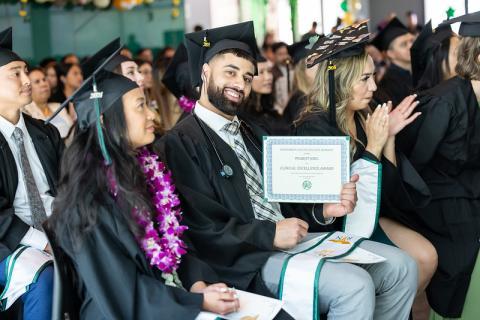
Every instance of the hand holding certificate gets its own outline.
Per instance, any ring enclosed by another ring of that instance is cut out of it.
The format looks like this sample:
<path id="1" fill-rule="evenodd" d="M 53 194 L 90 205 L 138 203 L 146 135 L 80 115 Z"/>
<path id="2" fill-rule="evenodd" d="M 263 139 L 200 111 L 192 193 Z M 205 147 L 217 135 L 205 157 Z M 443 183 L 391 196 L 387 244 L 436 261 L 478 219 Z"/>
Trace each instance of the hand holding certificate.
<path id="1" fill-rule="evenodd" d="M 264 137 L 264 180 L 265 198 L 271 202 L 325 203 L 340 203 L 340 193 L 343 184 L 347 183 L 350 178 L 349 137 Z"/>
<path id="2" fill-rule="evenodd" d="M 225 315 L 221 315 L 208 312 L 202 312 L 197 316 L 196 320 L 211 320 L 218 319 L 241 320 L 270 320 L 274 318 L 282 308 L 283 302 L 279 300 L 270 298 L 255 294 L 239 290 L 236 290 L 240 301 L 240 307 L 238 311 Z"/>

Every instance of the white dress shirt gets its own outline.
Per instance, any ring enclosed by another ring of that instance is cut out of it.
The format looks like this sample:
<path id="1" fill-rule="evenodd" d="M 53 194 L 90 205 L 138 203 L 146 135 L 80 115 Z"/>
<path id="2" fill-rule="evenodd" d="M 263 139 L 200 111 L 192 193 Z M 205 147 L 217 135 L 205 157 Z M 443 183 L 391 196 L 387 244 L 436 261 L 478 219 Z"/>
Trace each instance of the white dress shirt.
<path id="1" fill-rule="evenodd" d="M 204 107 L 197 101 L 194 109 L 194 113 L 209 127 L 229 145 L 233 151 L 235 145 L 234 140 L 234 136 L 226 132 L 222 129 L 225 125 L 233 121 L 231 121 L 216 113 Z M 246 146 L 240 131 L 239 131 L 235 137 L 240 140 L 244 147 L 250 159 L 249 159 L 261 181 L 263 181 L 261 171 L 255 160 L 251 154 Z M 233 120 L 240 121 L 236 115 Z"/>
<path id="2" fill-rule="evenodd" d="M 233 135 L 226 132 L 222 128 L 231 121 L 216 113 L 204 107 L 197 101 L 194 109 L 194 113 L 209 127 L 226 143 L 235 151 L 234 145 L 235 147 L 234 139 Z M 239 131 L 235 137 L 242 143 L 247 154 L 248 155 L 250 164 L 252 165 L 259 179 L 259 181 L 263 182 L 263 178 L 262 173 L 257 163 L 251 154 L 246 146 L 242 136 L 239 129 Z M 279 212 L 281 212 L 280 204 L 276 203 L 272 203 L 273 207 Z M 240 121 L 236 115 L 233 120 Z"/>
<path id="3" fill-rule="evenodd" d="M 34 178 L 42 200 L 47 216 L 50 216 L 52 211 L 52 205 L 54 198 L 47 193 L 50 189 L 45 173 L 30 136 L 26 127 L 22 113 L 20 113 L 20 117 L 16 126 L 1 116 L 0 117 L 0 132 L 5 138 L 12 153 L 16 163 L 18 174 L 18 184 L 13 204 L 15 213 L 22 221 L 31 226 L 33 225 L 31 212 L 27 192 L 26 186 L 21 166 L 20 151 L 13 138 L 13 133 L 16 127 L 22 130 L 24 138 L 24 145 Z M 48 242 L 46 237 L 43 232 L 32 227 L 30 227 L 20 243 L 26 245 L 34 247 L 43 250 Z"/>

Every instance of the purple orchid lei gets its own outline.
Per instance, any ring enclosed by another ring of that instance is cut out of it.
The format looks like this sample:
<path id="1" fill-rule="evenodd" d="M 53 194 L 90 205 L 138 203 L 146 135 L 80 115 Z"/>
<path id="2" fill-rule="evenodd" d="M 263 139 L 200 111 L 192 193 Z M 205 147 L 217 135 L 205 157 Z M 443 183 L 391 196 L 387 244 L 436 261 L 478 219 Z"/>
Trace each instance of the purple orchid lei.
<path id="1" fill-rule="evenodd" d="M 132 213 L 138 225 L 144 229 L 144 236 L 137 239 L 151 266 L 155 266 L 164 273 L 169 274 L 175 274 L 181 260 L 181 256 L 186 253 L 186 244 L 181 240 L 181 236 L 188 227 L 180 224 L 182 217 L 179 199 L 175 192 L 175 187 L 172 181 L 171 172 L 167 170 L 163 162 L 158 160 L 158 156 L 146 148 L 142 148 L 137 155 L 137 159 L 146 179 L 148 190 L 150 194 L 157 213 L 153 222 L 148 211 L 134 208 Z M 110 178 L 110 183 L 114 190 L 113 194 L 116 199 L 117 193 L 117 189 L 114 181 Z"/>
<path id="2" fill-rule="evenodd" d="M 194 107 L 196 102 L 195 100 L 192 100 L 182 95 L 178 100 L 179 105 L 182 110 L 187 113 L 190 113 Z"/>

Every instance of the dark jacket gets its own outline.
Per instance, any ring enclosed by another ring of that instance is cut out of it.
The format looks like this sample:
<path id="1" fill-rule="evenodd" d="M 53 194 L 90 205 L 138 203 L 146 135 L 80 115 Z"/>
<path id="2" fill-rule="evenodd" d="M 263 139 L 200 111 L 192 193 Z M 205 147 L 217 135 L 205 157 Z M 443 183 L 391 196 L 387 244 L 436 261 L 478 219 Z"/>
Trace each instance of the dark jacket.
<path id="1" fill-rule="evenodd" d="M 4 136 L 0 133 L 0 262 L 14 251 L 28 230 L 30 226 L 23 222 L 19 217 L 15 215 L 13 204 L 17 188 L 19 175 L 14 157 Z M 57 129 L 51 125 L 45 125 L 43 121 L 34 119 L 25 114 L 23 115 L 26 127 L 30 135 L 43 168 L 50 188 L 50 195 L 56 196 L 56 187 L 59 171 L 60 158 L 64 149 L 64 145 Z"/>

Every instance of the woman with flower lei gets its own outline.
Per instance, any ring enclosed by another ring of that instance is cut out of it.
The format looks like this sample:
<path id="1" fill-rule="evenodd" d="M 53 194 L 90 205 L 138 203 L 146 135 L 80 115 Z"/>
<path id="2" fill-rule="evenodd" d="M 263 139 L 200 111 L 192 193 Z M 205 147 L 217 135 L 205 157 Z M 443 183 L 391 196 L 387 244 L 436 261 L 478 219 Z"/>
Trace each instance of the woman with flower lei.
<path id="1" fill-rule="evenodd" d="M 80 310 L 80 319 L 194 319 L 201 310 L 224 314 L 239 308 L 237 296 L 221 283 L 206 285 L 217 282 L 216 274 L 205 264 L 188 252 L 193 247 L 186 244 L 184 233 L 187 227 L 182 224 L 181 205 L 170 173 L 160 159 L 147 146 L 154 141 L 153 113 L 147 106 L 143 91 L 133 82 L 122 76 L 98 69 L 94 81 L 86 81 L 73 101 L 78 115 L 78 130 L 72 143 L 64 155 L 61 167 L 61 178 L 53 216 L 49 222 L 49 228 L 55 232 L 57 246 L 64 251 L 71 260 L 78 279 L 77 285 L 82 303 Z"/>

